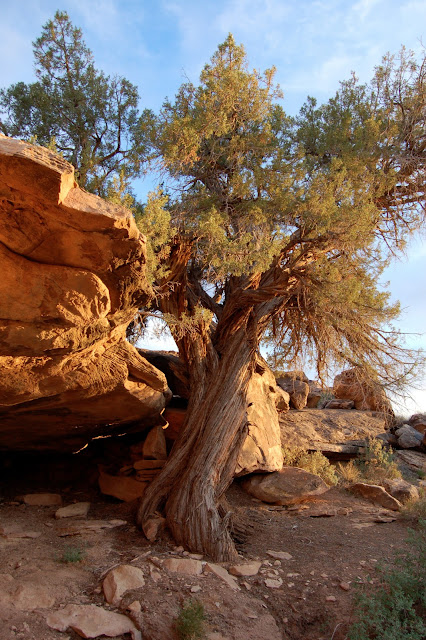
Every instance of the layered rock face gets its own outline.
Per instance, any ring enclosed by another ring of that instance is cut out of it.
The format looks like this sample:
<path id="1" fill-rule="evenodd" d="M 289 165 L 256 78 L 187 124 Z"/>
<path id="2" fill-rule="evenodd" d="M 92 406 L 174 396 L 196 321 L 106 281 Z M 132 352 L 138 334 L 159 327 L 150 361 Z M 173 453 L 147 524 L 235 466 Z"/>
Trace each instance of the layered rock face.
<path id="1" fill-rule="evenodd" d="M 138 306 L 149 300 L 150 290 L 144 275 L 145 244 L 129 212 L 81 190 L 74 181 L 74 167 L 49 150 L 0 135 L 0 448 L 19 449 L 74 449 L 93 436 L 109 432 L 119 425 L 137 422 L 141 428 L 155 423 L 169 393 L 165 376 L 142 357 L 125 339 L 126 328 Z"/>

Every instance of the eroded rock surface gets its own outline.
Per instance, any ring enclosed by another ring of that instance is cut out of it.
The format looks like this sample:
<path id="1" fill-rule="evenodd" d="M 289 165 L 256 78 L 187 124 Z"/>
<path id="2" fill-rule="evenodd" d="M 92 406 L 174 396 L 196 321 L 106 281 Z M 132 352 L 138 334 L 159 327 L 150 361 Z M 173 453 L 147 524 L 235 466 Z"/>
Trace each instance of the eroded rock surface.
<path id="1" fill-rule="evenodd" d="M 305 409 L 301 411 L 291 411 L 280 416 L 281 439 L 283 446 L 300 447 L 306 449 L 319 449 L 319 443 L 343 443 L 356 440 L 362 440 L 368 437 L 374 437 L 384 432 L 386 427 L 386 420 L 384 415 L 378 412 L 356 411 L 352 410 L 314 409 Z"/>
<path id="2" fill-rule="evenodd" d="M 142 428 L 155 423 L 169 393 L 165 376 L 143 358 L 125 339 L 125 331 L 137 308 L 149 299 L 150 291 L 145 276 L 145 243 L 128 211 L 81 190 L 74 181 L 74 168 L 60 157 L 46 149 L 0 136 L 0 264 L 2 275 L 0 282 L 0 448 L 19 449 L 76 449 L 90 437 L 112 431 L 116 425 L 136 423 Z"/>

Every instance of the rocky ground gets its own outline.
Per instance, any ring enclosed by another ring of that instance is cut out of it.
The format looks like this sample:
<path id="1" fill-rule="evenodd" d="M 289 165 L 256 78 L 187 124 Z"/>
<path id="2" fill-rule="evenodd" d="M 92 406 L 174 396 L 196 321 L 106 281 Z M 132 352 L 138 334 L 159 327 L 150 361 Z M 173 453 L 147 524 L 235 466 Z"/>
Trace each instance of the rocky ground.
<path id="1" fill-rule="evenodd" d="M 208 558 L 191 557 L 182 549 L 176 548 L 166 531 L 157 543 L 149 543 L 134 526 L 135 503 L 124 503 L 99 493 L 95 473 L 85 458 L 76 457 L 55 461 L 16 457 L 3 460 L 0 512 L 0 615 L 2 640 L 76 640 L 81 637 L 101 637 L 105 634 L 119 639 L 176 640 L 175 622 L 184 602 L 192 598 L 202 602 L 206 615 L 207 639 L 212 640 L 330 640 L 344 640 L 351 619 L 353 595 L 362 585 L 373 586 L 376 581 L 375 568 L 378 563 L 393 562 L 396 552 L 407 552 L 407 532 L 412 523 L 400 514 L 377 507 L 340 489 L 334 488 L 310 502 L 289 508 L 266 505 L 244 493 L 238 481 L 229 490 L 228 499 L 235 511 L 239 539 L 240 567 L 213 565 Z M 21 496 L 46 491 L 60 495 L 48 506 L 26 504 Z M 55 517 L 60 507 L 87 501 L 81 516 Z"/>

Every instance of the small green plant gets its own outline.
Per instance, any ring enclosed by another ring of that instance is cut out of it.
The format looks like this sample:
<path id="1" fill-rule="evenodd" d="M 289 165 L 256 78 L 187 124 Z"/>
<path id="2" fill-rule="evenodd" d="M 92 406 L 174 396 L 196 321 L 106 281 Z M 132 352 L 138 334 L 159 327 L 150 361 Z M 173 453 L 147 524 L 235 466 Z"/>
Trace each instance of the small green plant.
<path id="1" fill-rule="evenodd" d="M 196 600 L 187 600 L 184 604 L 176 621 L 176 629 L 179 640 L 197 640 L 201 639 L 205 636 L 204 631 L 205 614 L 203 604 Z"/>
<path id="2" fill-rule="evenodd" d="M 287 447 L 282 447 L 284 465 L 289 466 L 296 466 L 321 477 L 328 485 L 335 485 L 338 481 L 334 468 L 323 454 L 319 451 L 313 452 L 308 452 L 301 448 L 296 448 L 292 449 Z"/>
<path id="3" fill-rule="evenodd" d="M 75 545 L 66 545 L 61 556 L 59 560 L 62 562 L 67 564 L 72 563 L 77 563 L 82 561 L 86 555 L 86 551 L 83 547 Z"/>
<path id="4" fill-rule="evenodd" d="M 367 481 L 379 484 L 386 479 L 401 478 L 401 474 L 395 461 L 393 453 L 391 449 L 388 450 L 384 448 L 382 441 L 376 438 L 368 438 L 365 444 L 364 451 L 357 463 L 359 466 L 362 478 Z"/>
<path id="5" fill-rule="evenodd" d="M 373 589 L 366 587 L 355 596 L 355 622 L 351 627 L 347 636 L 349 640 L 425 640 L 426 634 L 426 520 L 419 523 L 419 530 L 411 532 L 410 541 L 412 546 L 409 553 L 397 557 L 395 567 L 391 568 L 378 567 L 379 585 Z"/>

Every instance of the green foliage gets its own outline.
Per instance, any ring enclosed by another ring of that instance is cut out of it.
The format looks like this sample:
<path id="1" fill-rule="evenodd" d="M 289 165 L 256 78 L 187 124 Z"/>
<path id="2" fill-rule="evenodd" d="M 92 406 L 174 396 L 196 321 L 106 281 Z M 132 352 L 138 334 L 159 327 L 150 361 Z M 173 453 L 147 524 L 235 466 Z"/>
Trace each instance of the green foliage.
<path id="1" fill-rule="evenodd" d="M 190 600 L 185 602 L 176 621 L 176 628 L 179 640 L 196 640 L 201 639 L 205 636 L 204 629 L 205 614 L 202 603 L 196 600 Z"/>
<path id="2" fill-rule="evenodd" d="M 369 482 L 374 482 L 379 485 L 384 479 L 401 478 L 401 473 L 398 467 L 391 449 L 387 449 L 379 438 L 368 438 L 365 443 L 364 451 L 357 462 L 362 478 Z"/>
<path id="3" fill-rule="evenodd" d="M 334 468 L 323 454 L 319 451 L 313 452 L 308 452 L 301 448 L 296 448 L 282 447 L 283 457 L 283 464 L 287 466 L 293 466 L 301 468 L 320 477 L 329 485 L 336 485 L 338 481 Z"/>
<path id="4" fill-rule="evenodd" d="M 397 559 L 395 568 L 378 568 L 378 574 L 381 583 L 375 588 L 366 587 L 358 594 L 355 601 L 355 621 L 350 630 L 348 636 L 349 640 L 424 640 L 426 634 L 426 521 L 422 521 L 417 532 L 412 532 L 410 541 L 412 546 L 408 554 L 400 555 Z"/>
<path id="5" fill-rule="evenodd" d="M 148 193 L 148 201 L 145 207 L 136 216 L 136 222 L 139 229 L 147 238 L 147 275 L 150 282 L 160 281 L 167 276 L 168 271 L 166 264 L 170 254 L 170 244 L 174 234 L 175 230 L 172 225 L 170 212 L 167 208 L 169 198 L 159 189 L 155 192 Z"/>
<path id="6" fill-rule="evenodd" d="M 380 439 L 376 438 L 368 438 L 365 442 L 363 451 L 358 460 L 352 460 L 346 463 L 339 463 L 337 466 L 337 472 L 340 482 L 345 485 L 360 481 L 381 485 L 385 480 L 401 478 L 401 473 L 396 462 L 392 449 L 388 449 Z"/>
<path id="7" fill-rule="evenodd" d="M 84 547 L 76 545 L 66 545 L 60 558 L 60 562 L 68 564 L 81 562 L 85 558 L 86 552 Z"/>
<path id="8" fill-rule="evenodd" d="M 396 63 L 377 73 L 370 86 L 361 85 L 355 77 L 341 84 L 339 92 L 322 107 L 310 98 L 296 119 L 287 117 L 281 105 L 281 91 L 274 83 L 274 68 L 261 73 L 249 68 L 243 47 L 229 35 L 201 72 L 199 85 L 183 83 L 174 101 L 166 101 L 159 115 L 145 120 L 144 137 L 152 146 L 152 155 L 162 167 L 173 196 L 163 204 L 159 193 L 154 206 L 156 222 L 152 227 L 151 258 L 158 254 L 158 284 L 164 286 L 170 279 L 169 300 L 175 295 L 174 307 L 174 326 L 201 306 L 213 312 L 210 320 L 198 324 L 200 336 L 210 336 L 213 343 L 232 329 L 231 324 L 253 320 L 252 335 L 273 345 L 274 368 L 285 368 L 304 353 L 317 364 L 319 376 L 325 366 L 348 361 L 398 386 L 412 373 L 417 356 L 402 349 L 399 335 L 388 325 L 399 313 L 399 305 L 390 303 L 388 294 L 377 287 L 390 255 L 402 248 L 408 235 L 422 224 L 421 208 L 412 204 L 424 200 L 424 187 L 419 183 L 424 161 L 423 152 L 401 166 L 407 150 L 399 127 L 409 127 L 391 107 L 387 86 L 399 82 L 408 105 L 415 96 L 417 124 L 413 124 L 413 142 L 421 144 L 420 126 L 425 95 L 422 63 L 413 64 L 411 74 L 401 74 Z M 190 246 L 185 268 L 176 272 L 170 267 L 177 253 L 166 254 L 159 238 L 177 248 L 182 241 Z M 157 308 L 164 310 L 160 297 Z"/>
<path id="9" fill-rule="evenodd" d="M 137 88 L 124 78 L 117 77 L 111 78 L 95 68 L 91 51 L 84 42 L 81 30 L 73 26 L 66 12 L 57 11 L 53 19 L 44 24 L 41 35 L 33 44 L 37 81 L 30 84 L 20 82 L 0 91 L 0 110 L 5 116 L 0 122 L 0 128 L 6 135 L 32 140 L 38 144 L 52 148 L 60 153 L 75 166 L 78 183 L 86 189 L 107 197 L 114 176 L 124 175 L 127 180 L 139 174 L 144 153 L 139 122 Z"/>

